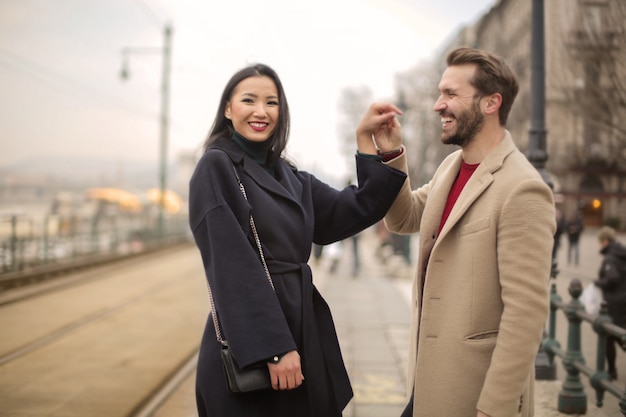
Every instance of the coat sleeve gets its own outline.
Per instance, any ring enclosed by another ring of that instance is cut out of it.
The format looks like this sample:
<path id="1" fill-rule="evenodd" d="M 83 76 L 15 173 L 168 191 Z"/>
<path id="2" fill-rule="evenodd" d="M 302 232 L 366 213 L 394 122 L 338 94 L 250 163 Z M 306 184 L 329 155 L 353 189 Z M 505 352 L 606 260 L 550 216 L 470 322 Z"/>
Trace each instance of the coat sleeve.
<path id="1" fill-rule="evenodd" d="M 195 240 L 200 252 L 207 280 L 210 285 L 221 328 L 223 338 L 227 340 L 239 365 L 243 367 L 266 359 L 275 354 L 297 349 L 277 298 L 264 271 L 249 225 L 250 207 L 240 192 L 230 158 L 223 152 L 214 150 L 208 152 L 201 158 L 191 179 L 189 198 L 190 224 Z"/>
<path id="2" fill-rule="evenodd" d="M 339 191 L 312 177 L 313 200 L 315 219 L 314 241 L 319 244 L 326 244 L 346 238 L 357 233 L 381 220 L 395 199 L 407 176 L 404 172 L 388 166 L 377 160 L 361 156 L 357 154 L 356 159 L 358 186 L 351 185 Z"/>
<path id="3" fill-rule="evenodd" d="M 386 227 L 393 232 L 403 234 L 408 234 L 415 233 L 420 231 L 421 220 L 426 201 L 430 188 L 430 182 L 416 190 L 412 191 L 409 177 L 407 179 L 397 197 L 384 218 Z M 398 169 L 404 172 L 408 172 L 408 163 L 405 151 L 401 156 L 391 161 L 389 165 Z"/>

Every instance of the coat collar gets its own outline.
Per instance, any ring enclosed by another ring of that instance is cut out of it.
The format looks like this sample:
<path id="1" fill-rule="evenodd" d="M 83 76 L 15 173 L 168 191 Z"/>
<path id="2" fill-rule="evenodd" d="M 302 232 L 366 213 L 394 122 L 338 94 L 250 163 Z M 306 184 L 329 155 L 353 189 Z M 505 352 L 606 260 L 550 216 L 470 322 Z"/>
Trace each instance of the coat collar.
<path id="1" fill-rule="evenodd" d="M 505 134 L 503 139 L 500 144 L 485 157 L 465 186 L 454 206 L 444 226 L 438 239 L 444 237 L 455 224 L 459 221 L 469 208 L 476 200 L 489 186 L 493 181 L 493 174 L 501 168 L 507 156 L 517 149 L 515 144 L 509 131 L 505 130 Z M 449 190 L 457 175 L 462 161 L 462 155 L 460 151 L 451 165 L 452 169 L 448 170 L 443 179 L 443 183 L 451 185 L 447 189 Z M 449 194 L 445 193 L 441 195 L 444 198 L 443 205 Z"/>
<path id="2" fill-rule="evenodd" d="M 278 159 L 276 165 L 276 178 L 273 177 L 255 161 L 245 154 L 244 150 L 236 143 L 232 140 L 228 138 L 223 137 L 217 139 L 211 146 L 211 148 L 219 149 L 225 152 L 236 166 L 241 173 L 243 173 L 253 181 L 260 187 L 271 193 L 284 197 L 300 205 L 302 190 L 302 185 L 293 173 L 293 169 L 281 158 Z"/>

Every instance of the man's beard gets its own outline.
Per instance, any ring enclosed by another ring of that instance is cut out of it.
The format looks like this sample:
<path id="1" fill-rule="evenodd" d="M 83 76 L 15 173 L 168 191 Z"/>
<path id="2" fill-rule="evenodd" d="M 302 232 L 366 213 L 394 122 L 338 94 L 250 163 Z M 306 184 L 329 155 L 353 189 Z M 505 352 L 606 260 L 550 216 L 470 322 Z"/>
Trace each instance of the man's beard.
<path id="1" fill-rule="evenodd" d="M 484 115 L 480 112 L 479 99 L 473 101 L 473 106 L 459 115 L 456 119 L 456 132 L 450 136 L 446 137 L 444 132 L 442 134 L 441 139 L 444 144 L 456 145 L 463 147 L 469 144 L 484 125 Z"/>

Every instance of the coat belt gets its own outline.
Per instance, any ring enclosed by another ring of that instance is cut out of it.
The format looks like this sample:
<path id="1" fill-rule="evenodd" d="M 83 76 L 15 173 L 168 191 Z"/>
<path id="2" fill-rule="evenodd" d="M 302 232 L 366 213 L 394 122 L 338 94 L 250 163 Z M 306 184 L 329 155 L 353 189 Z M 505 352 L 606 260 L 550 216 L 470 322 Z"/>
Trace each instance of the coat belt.
<path id="1" fill-rule="evenodd" d="M 272 276 L 276 274 L 299 273 L 302 278 L 302 318 L 303 352 L 301 352 L 303 372 L 305 376 L 304 384 L 309 395 L 311 415 L 316 416 L 339 416 L 352 397 L 353 393 L 347 372 L 344 364 L 331 313 L 328 305 L 312 282 L 312 271 L 307 263 L 292 263 L 274 260 L 267 260 L 268 267 Z"/>

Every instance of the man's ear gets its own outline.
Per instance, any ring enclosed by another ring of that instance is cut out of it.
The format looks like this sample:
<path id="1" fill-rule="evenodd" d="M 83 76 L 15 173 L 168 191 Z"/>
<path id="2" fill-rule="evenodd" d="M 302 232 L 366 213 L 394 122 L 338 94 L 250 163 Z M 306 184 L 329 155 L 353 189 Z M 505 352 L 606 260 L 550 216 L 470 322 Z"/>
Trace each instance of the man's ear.
<path id="1" fill-rule="evenodd" d="M 495 93 L 487 97 L 487 99 L 485 109 L 485 113 L 488 114 L 492 114 L 496 113 L 499 109 L 501 105 L 502 101 L 502 97 L 500 93 Z"/>

